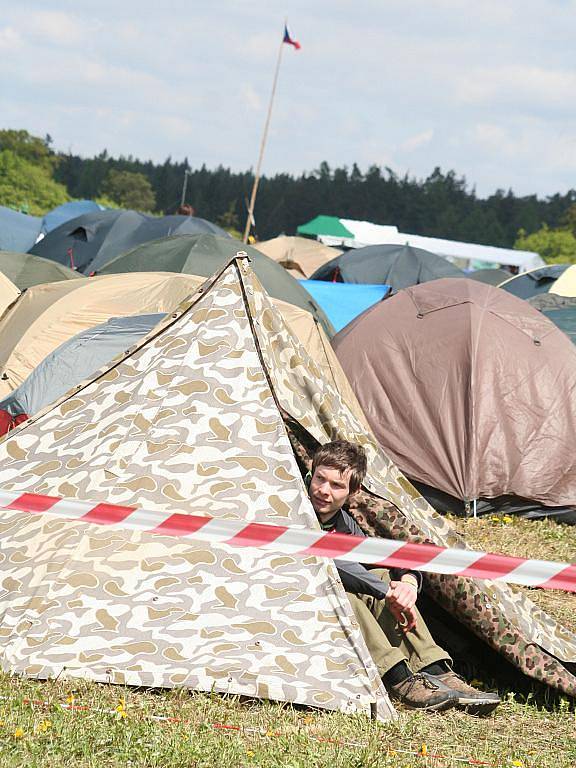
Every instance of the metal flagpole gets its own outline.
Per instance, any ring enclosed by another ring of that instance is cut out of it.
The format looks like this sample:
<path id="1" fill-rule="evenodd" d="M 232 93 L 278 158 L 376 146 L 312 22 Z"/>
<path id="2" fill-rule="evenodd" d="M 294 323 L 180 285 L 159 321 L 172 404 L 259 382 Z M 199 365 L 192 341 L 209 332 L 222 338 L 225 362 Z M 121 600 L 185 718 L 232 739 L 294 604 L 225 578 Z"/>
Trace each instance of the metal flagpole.
<path id="1" fill-rule="evenodd" d="M 284 39 L 282 39 L 279 49 L 271 94 L 269 103 L 268 110 L 259 152 L 254 181 L 249 204 L 247 218 L 242 242 L 247 243 L 251 227 L 254 221 L 253 215 L 256 196 L 259 184 L 260 176 L 260 171 L 266 143 L 272 110 L 284 45 Z"/>

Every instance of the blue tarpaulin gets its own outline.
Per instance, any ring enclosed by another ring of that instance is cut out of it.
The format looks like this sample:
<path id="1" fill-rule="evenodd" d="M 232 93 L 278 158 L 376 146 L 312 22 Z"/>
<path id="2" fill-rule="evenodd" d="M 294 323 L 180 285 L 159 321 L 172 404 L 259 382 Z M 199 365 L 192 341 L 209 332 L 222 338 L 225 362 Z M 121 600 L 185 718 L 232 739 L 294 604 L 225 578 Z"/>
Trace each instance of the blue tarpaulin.
<path id="1" fill-rule="evenodd" d="M 356 317 L 368 308 L 386 296 L 390 289 L 390 285 L 382 285 L 330 282 L 315 280 L 300 280 L 301 284 L 313 297 L 325 312 L 337 331 L 339 331 Z"/>

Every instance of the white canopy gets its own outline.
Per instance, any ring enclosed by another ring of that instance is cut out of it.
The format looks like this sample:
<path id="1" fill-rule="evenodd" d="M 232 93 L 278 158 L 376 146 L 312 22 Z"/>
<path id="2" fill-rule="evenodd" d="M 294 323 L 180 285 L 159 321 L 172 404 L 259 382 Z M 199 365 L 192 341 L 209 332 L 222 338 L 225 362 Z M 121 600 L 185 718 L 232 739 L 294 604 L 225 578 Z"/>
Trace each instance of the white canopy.
<path id="1" fill-rule="evenodd" d="M 471 263 L 479 261 L 489 264 L 516 266 L 522 272 L 544 265 L 544 261 L 537 252 L 532 252 L 423 236 L 399 232 L 397 227 L 378 225 L 363 221 L 340 219 L 341 224 L 353 234 L 352 239 L 319 234 L 318 239 L 327 245 L 355 248 L 379 244 L 404 244 L 427 250 L 465 267 Z"/>

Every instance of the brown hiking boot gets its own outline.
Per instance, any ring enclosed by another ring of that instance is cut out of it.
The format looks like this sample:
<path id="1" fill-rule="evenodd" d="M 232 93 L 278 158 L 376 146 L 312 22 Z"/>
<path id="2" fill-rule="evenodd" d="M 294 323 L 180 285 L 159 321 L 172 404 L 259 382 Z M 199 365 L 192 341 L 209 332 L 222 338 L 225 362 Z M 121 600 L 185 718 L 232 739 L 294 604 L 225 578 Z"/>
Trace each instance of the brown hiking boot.
<path id="1" fill-rule="evenodd" d="M 457 702 L 457 706 L 463 709 L 470 714 L 477 715 L 486 715 L 493 711 L 500 704 L 500 699 L 498 695 L 494 693 L 486 693 L 478 690 L 467 683 L 458 675 L 452 670 L 436 676 L 435 679 L 439 680 L 445 685 L 457 693 L 458 697 Z"/>
<path id="2" fill-rule="evenodd" d="M 411 675 L 402 681 L 389 687 L 390 696 L 411 708 L 432 711 L 443 711 L 458 704 L 458 693 L 447 686 L 437 677 L 424 672 L 420 672 Z"/>

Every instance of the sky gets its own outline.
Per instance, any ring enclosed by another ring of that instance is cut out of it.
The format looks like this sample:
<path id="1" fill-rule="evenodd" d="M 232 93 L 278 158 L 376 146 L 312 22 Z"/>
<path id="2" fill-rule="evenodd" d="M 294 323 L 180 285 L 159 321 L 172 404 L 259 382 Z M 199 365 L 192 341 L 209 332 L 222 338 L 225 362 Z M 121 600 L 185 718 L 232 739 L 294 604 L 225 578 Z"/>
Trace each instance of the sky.
<path id="1" fill-rule="evenodd" d="M 481 198 L 501 189 L 544 197 L 576 187 L 576 0 L 283 0 L 215 0 L 211 2 L 130 0 L 20 0 L 1 9 L 0 24 L 0 128 L 24 129 L 37 136 L 51 135 L 55 150 L 89 157 L 103 152 L 157 162 L 188 159 L 192 168 L 226 166 L 237 172 L 255 168 L 285 19 L 301 51 L 284 44 L 277 90 L 262 168 L 263 174 L 312 172 L 324 160 L 332 167 L 357 165 L 364 171 L 375 164 L 421 180 L 438 167 L 458 173 Z"/>

